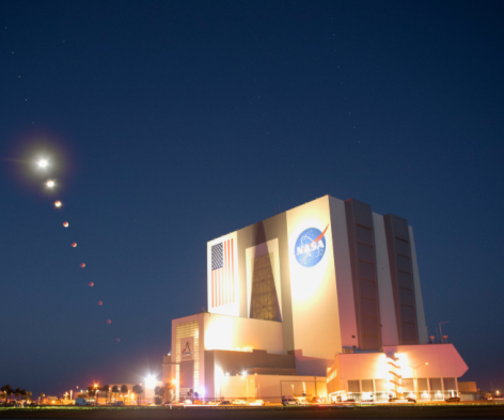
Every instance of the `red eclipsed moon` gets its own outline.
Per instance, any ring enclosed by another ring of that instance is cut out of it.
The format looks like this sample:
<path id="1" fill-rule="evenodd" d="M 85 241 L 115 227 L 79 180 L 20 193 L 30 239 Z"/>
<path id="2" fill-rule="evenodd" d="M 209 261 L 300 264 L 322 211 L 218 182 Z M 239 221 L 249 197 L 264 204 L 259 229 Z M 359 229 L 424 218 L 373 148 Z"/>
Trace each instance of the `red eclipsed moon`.
<path id="1" fill-rule="evenodd" d="M 77 245 L 77 243 L 75 242 L 70 245 L 75 248 Z"/>
<path id="2" fill-rule="evenodd" d="M 82 268 L 83 268 L 87 265 L 85 263 L 81 263 L 80 266 Z"/>
<path id="3" fill-rule="evenodd" d="M 94 286 L 94 283 L 93 282 L 89 282 L 89 286 L 92 287 Z"/>
<path id="4" fill-rule="evenodd" d="M 109 324 L 111 324 L 111 320 L 109 319 L 107 319 L 106 323 Z"/>
<path id="5" fill-rule="evenodd" d="M 66 229 L 69 225 L 69 223 L 65 221 L 64 223 L 63 221 L 63 225 Z"/>
<path id="6" fill-rule="evenodd" d="M 121 341 L 120 338 L 116 338 L 116 342 L 120 343 L 119 342 Z"/>
<path id="7" fill-rule="evenodd" d="M 97 305 L 98 303 L 98 306 L 101 306 L 103 302 L 102 301 L 98 301 Z"/>

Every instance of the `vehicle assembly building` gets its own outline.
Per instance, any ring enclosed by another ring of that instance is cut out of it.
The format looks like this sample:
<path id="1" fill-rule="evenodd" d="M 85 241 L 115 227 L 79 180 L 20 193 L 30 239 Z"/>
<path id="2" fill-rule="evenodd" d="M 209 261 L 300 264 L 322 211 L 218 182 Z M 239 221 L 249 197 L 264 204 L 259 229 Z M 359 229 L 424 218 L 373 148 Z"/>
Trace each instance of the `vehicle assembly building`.
<path id="1" fill-rule="evenodd" d="M 390 214 L 384 216 L 374 213 L 369 205 L 353 199 L 343 201 L 330 196 L 325 196 L 207 243 L 207 271 L 208 312 L 172 320 L 172 352 L 163 359 L 164 381 L 173 379 L 177 389 L 177 399 L 184 399 L 188 390 L 193 389 L 206 399 L 239 398 L 275 401 L 286 395 L 309 399 L 316 396 L 333 400 L 360 399 L 387 400 L 391 394 L 399 398 L 442 399 L 457 393 L 457 379 L 469 369 L 451 343 L 429 344 L 413 232 L 406 219 Z"/>

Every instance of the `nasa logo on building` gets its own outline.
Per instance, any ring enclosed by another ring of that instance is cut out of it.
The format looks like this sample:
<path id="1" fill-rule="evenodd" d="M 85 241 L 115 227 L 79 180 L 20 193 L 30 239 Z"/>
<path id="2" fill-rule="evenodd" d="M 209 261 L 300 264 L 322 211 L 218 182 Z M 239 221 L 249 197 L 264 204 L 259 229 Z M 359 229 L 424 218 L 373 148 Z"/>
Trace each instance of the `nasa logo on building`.
<path id="1" fill-rule="evenodd" d="M 295 245 L 295 255 L 298 263 L 304 267 L 312 267 L 319 263 L 325 254 L 326 246 L 325 234 L 329 225 L 322 232 L 316 228 L 308 228 L 301 233 L 298 238 Z"/>

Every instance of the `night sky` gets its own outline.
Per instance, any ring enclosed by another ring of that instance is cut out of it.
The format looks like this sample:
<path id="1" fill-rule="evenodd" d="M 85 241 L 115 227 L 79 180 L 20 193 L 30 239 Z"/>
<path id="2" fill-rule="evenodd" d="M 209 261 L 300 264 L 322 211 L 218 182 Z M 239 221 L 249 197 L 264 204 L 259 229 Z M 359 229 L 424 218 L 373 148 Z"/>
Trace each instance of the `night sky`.
<path id="1" fill-rule="evenodd" d="M 503 280 L 504 36 L 504 2 L 492 1 L 149 1 L 37 1 L 2 0 L 0 6 L 0 383 L 53 395 L 92 383 L 141 382 L 146 373 L 159 371 L 163 355 L 170 350 L 171 319 L 196 313 L 206 306 L 206 241 L 328 194 L 341 199 L 354 198 L 371 205 L 380 214 L 393 213 L 405 218 L 414 229 L 427 323 L 432 335 L 439 322 L 449 321 L 443 328 L 470 368 L 462 380 L 476 380 L 480 389 L 504 388 Z M 35 166 L 35 160 L 47 155 L 51 165 L 45 173 Z M 49 177 L 58 183 L 53 193 L 42 186 Z M 53 208 L 55 199 L 64 202 L 60 209 Z"/>

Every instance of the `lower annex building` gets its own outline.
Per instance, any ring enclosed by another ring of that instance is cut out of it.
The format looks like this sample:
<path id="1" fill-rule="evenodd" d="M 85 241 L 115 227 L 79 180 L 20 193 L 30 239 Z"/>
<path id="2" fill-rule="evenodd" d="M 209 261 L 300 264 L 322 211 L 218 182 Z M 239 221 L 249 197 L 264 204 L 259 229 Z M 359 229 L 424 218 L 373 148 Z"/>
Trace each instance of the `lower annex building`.
<path id="1" fill-rule="evenodd" d="M 309 399 L 316 396 L 335 401 L 350 399 L 388 400 L 389 395 L 428 400 L 439 400 L 458 394 L 457 379 L 467 371 L 467 366 L 452 344 L 445 343 L 429 344 L 413 232 L 406 219 L 390 214 L 383 216 L 373 212 L 370 205 L 351 199 L 344 201 L 328 195 L 210 241 L 207 245 L 207 275 L 208 311 L 172 320 L 172 354 L 163 358 L 163 382 L 173 380 L 176 385 L 176 399 L 184 399 L 190 388 L 206 399 L 261 399 L 278 402 L 284 394 Z"/>

